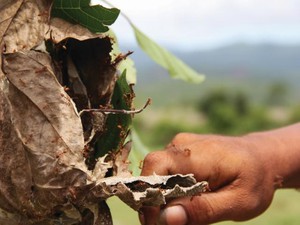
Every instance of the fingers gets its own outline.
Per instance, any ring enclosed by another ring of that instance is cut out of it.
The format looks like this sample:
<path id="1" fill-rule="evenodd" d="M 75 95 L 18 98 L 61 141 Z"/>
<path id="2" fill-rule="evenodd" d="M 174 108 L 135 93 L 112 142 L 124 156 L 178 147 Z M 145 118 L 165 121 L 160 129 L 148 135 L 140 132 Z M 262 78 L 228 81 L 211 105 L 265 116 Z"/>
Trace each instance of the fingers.
<path id="1" fill-rule="evenodd" d="M 162 211 L 159 218 L 158 219 L 158 224 L 161 225 L 169 224 L 174 225 L 186 225 L 188 222 L 188 218 L 185 209 L 180 205 L 175 205 L 168 207 Z"/>
<path id="2" fill-rule="evenodd" d="M 227 220 L 244 221 L 257 215 L 262 212 L 257 209 L 258 203 L 256 199 L 248 199 L 246 194 L 242 191 L 225 190 L 220 192 L 203 194 L 203 195 L 190 198 L 186 198 L 175 200 L 167 205 L 167 207 L 160 213 L 160 217 L 156 220 L 160 222 L 156 224 L 179 225 L 202 225 L 214 223 Z M 150 223 L 146 225 L 153 225 L 156 223 Z"/>
<path id="3" fill-rule="evenodd" d="M 153 175 L 153 173 L 160 175 L 165 175 L 177 173 L 188 173 L 182 169 L 186 168 L 182 163 L 178 163 L 183 161 L 185 157 L 189 157 L 189 151 L 187 148 L 181 147 L 194 142 L 199 139 L 200 135 L 187 133 L 181 133 L 177 134 L 170 144 L 166 147 L 167 148 L 163 151 L 152 152 L 145 157 L 142 171 L 141 175 L 145 176 L 149 175 Z"/>
<path id="4" fill-rule="evenodd" d="M 172 202 L 171 205 L 181 205 L 184 209 L 188 219 L 185 224 L 193 225 L 197 225 L 208 224 L 218 222 L 224 220 L 228 220 L 233 218 L 235 213 L 232 209 L 236 207 L 233 205 L 237 203 L 232 201 L 235 196 L 231 196 L 231 192 L 222 192 L 217 194 L 213 193 L 207 193 L 200 196 L 195 197 L 191 198 L 186 198 Z M 172 225 L 171 221 L 175 219 L 172 218 L 172 214 L 168 214 L 171 216 L 166 215 L 165 218 L 166 224 Z"/>
<path id="5" fill-rule="evenodd" d="M 175 145 L 174 147 L 170 147 L 164 151 L 158 151 L 150 153 L 145 157 L 142 170 L 141 175 L 145 176 L 149 175 L 153 175 L 153 173 L 160 175 L 167 175 L 180 173 L 181 174 L 186 174 L 198 171 L 199 168 L 194 167 L 201 167 L 201 164 L 194 162 L 198 159 L 192 156 L 192 150 L 187 147 L 185 148 L 177 148 Z M 200 171 L 206 171 L 201 169 L 200 169 Z"/>
<path id="6" fill-rule="evenodd" d="M 196 141 L 199 141 L 204 138 L 208 136 L 206 135 L 202 135 L 190 133 L 180 133 L 176 135 L 171 142 L 167 147 L 170 147 L 176 145 L 182 145 L 189 144 Z"/>
<path id="7" fill-rule="evenodd" d="M 153 225 L 157 223 L 157 218 L 159 218 L 160 210 L 160 208 L 158 207 L 145 207 L 141 209 L 140 208 L 139 215 L 139 219 L 142 225 Z"/>
<path id="8" fill-rule="evenodd" d="M 144 160 L 143 166 L 141 174 L 142 176 L 146 176 L 153 175 L 153 173 L 160 175 L 168 175 L 172 164 L 173 164 L 173 160 L 170 156 L 166 151 L 160 151 L 158 152 L 152 152 L 147 155 Z"/>
<path id="9" fill-rule="evenodd" d="M 153 152 L 147 155 L 145 159 L 144 158 L 144 163 L 142 171 L 142 175 L 151 175 L 154 173 L 161 175 L 165 175 L 177 173 L 191 173 L 191 170 L 195 171 L 190 166 L 196 163 L 190 163 L 191 159 L 191 151 L 189 147 L 192 143 L 192 145 L 208 139 L 214 136 L 210 135 L 201 135 L 189 133 L 178 133 L 173 139 L 170 144 L 166 147 L 165 151 Z M 198 151 L 197 155 L 199 156 L 200 154 Z M 198 150 L 198 147 L 194 148 Z"/>
<path id="10" fill-rule="evenodd" d="M 180 199 L 175 200 L 169 203 L 164 209 L 159 212 L 159 208 L 152 208 L 148 207 L 143 209 L 143 220 L 142 225 L 202 225 L 214 223 L 226 220 L 236 220 L 241 221 L 250 218 L 249 210 L 245 209 L 245 201 L 242 194 L 237 196 L 237 193 L 228 190 L 217 193 L 205 193 L 200 196 L 192 197 L 188 197 Z M 246 211 L 249 214 L 245 214 Z"/>
<path id="11" fill-rule="evenodd" d="M 181 162 L 186 162 L 185 158 L 190 156 L 190 150 L 184 146 L 188 146 L 191 143 L 201 140 L 202 135 L 200 135 L 189 133 L 180 133 L 175 136 L 171 142 L 164 151 L 153 152 L 149 154 L 145 157 L 141 176 L 142 175 L 146 176 L 155 173 L 161 175 L 165 175 L 177 173 L 188 173 L 190 172 L 183 170 L 187 168 Z"/>
<path id="12" fill-rule="evenodd" d="M 250 151 L 244 151 L 250 148 L 247 142 L 239 138 L 181 133 L 174 138 L 164 151 L 150 153 L 145 159 L 142 171 L 142 175 L 152 175 L 154 171 L 158 175 L 180 174 L 194 173 L 196 180 L 201 181 L 205 180 L 209 182 L 212 192 L 203 194 L 195 197 L 178 199 L 169 203 L 161 210 L 158 208 L 151 209 L 145 208 L 143 218 L 144 224 L 149 225 L 161 224 L 174 225 L 200 225 L 213 223 L 225 220 L 235 220 L 240 221 L 252 218 L 263 212 L 271 202 L 274 193 L 273 186 L 273 177 L 267 175 L 266 169 L 257 156 Z"/>
<path id="13" fill-rule="evenodd" d="M 208 152 L 200 149 L 207 149 L 202 145 L 195 142 L 189 145 L 183 145 L 180 147 L 172 146 L 163 151 L 152 152 L 146 156 L 142 170 L 142 175 L 146 176 L 155 174 L 162 175 L 167 175 L 180 173 L 181 174 L 188 174 L 193 173 L 197 181 L 207 180 L 210 184 L 210 188 L 214 190 L 231 182 L 238 176 L 236 168 L 242 166 L 242 160 L 238 156 L 230 157 L 224 152 L 220 152 L 216 149 L 210 148 L 209 154 L 204 154 Z"/>

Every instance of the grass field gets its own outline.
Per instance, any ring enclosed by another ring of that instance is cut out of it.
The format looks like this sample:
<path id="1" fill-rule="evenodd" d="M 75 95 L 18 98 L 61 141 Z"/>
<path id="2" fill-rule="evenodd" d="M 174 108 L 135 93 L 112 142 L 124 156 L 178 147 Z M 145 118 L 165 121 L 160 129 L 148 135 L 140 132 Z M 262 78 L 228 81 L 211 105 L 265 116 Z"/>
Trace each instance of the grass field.
<path id="1" fill-rule="evenodd" d="M 266 212 L 260 216 L 256 218 L 246 222 L 238 222 L 240 223 L 230 221 L 217 223 L 219 225 L 241 225 L 239 224 L 248 225 L 300 225 L 300 192 L 293 190 L 279 190 L 276 194 L 272 204 Z M 114 225 L 138 225 L 140 224 L 138 220 L 137 213 L 131 209 L 118 199 L 114 197 L 114 198 L 109 199 L 108 203 L 111 208 L 112 213 L 114 222 Z"/>

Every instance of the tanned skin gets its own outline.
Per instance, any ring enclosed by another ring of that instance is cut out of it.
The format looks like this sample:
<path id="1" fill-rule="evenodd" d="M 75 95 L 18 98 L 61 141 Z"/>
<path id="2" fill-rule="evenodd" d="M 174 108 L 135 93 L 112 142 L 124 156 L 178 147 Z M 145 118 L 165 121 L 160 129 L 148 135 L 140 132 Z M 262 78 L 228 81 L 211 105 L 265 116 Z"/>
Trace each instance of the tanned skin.
<path id="1" fill-rule="evenodd" d="M 226 220 L 243 221 L 256 217 L 265 211 L 270 205 L 276 190 L 280 188 L 300 188 L 300 123 L 269 131 L 252 133 L 239 137 L 232 137 L 216 135 L 202 135 L 187 133 L 181 133 L 175 136 L 171 143 L 162 151 L 153 152 L 146 156 L 141 175 L 151 175 L 155 173 L 161 175 L 167 175 L 179 173 L 184 174 L 193 173 L 198 181 L 208 180 L 211 191 L 200 196 L 188 198 L 177 199 L 160 208 L 145 208 L 141 210 L 140 219 L 142 224 L 149 225 L 161 224 L 174 225 L 204 225 Z"/>

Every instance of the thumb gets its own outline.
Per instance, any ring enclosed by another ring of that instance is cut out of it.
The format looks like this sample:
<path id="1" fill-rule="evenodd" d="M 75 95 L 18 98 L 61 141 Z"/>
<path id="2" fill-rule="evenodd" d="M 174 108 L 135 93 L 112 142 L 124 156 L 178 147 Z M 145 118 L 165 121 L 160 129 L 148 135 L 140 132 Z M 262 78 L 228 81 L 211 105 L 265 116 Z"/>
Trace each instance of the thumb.
<path id="1" fill-rule="evenodd" d="M 159 224 L 176 225 L 201 225 L 214 223 L 226 220 L 245 220 L 253 217 L 249 211 L 250 210 L 245 209 L 245 201 L 242 197 L 242 194 L 240 198 L 235 195 L 237 194 L 230 191 L 222 191 L 218 193 L 207 193 L 200 196 L 189 198 L 184 198 L 172 201 L 163 209 L 160 215 L 159 220 Z"/>

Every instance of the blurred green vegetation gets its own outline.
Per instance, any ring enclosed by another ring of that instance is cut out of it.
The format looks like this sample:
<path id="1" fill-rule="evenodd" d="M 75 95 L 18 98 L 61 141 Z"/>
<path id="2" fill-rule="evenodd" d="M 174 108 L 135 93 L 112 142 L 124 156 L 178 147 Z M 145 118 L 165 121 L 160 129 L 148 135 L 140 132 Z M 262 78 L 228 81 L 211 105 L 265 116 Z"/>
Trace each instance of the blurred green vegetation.
<path id="1" fill-rule="evenodd" d="M 218 133 L 222 134 L 235 135 L 248 132 L 255 130 L 269 129 L 275 125 L 275 122 L 270 119 L 267 114 L 267 111 L 264 107 L 252 106 L 250 102 L 248 97 L 242 92 L 237 92 L 231 93 L 225 90 L 218 89 L 220 90 L 215 90 L 208 94 L 197 103 L 198 111 L 203 114 L 206 118 L 206 122 L 205 127 L 207 133 Z"/>
<path id="2" fill-rule="evenodd" d="M 243 89 L 235 89 L 231 87 L 217 86 L 207 91 L 196 99 L 190 100 L 185 100 L 179 99 L 177 102 L 172 98 L 172 104 L 165 104 L 161 106 L 159 103 L 145 110 L 141 115 L 137 115 L 134 120 L 134 124 L 143 142 L 148 146 L 152 148 L 161 148 L 167 144 L 172 138 L 176 134 L 180 132 L 187 132 L 230 135 L 240 135 L 255 131 L 267 130 L 286 125 L 300 121 L 300 104 L 291 104 L 289 101 L 289 87 L 285 82 L 275 81 L 265 87 L 265 94 L 258 99 L 250 96 L 248 91 L 243 91 Z M 252 90 L 255 91 L 255 85 L 252 85 Z M 186 94 L 182 93 L 183 97 Z"/>

